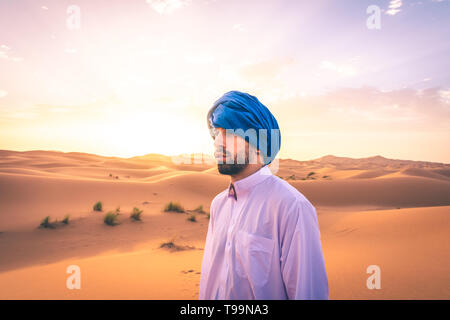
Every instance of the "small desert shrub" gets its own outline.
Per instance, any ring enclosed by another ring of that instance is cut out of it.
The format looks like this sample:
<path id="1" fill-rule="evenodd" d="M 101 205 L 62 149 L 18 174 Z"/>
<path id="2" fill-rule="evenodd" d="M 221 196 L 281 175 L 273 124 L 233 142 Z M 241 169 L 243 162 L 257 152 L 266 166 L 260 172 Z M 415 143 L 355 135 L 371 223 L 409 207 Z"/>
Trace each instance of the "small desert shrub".
<path id="1" fill-rule="evenodd" d="M 183 207 L 177 202 L 170 201 L 165 207 L 164 210 L 166 212 L 174 212 L 183 213 L 185 212 Z"/>
<path id="2" fill-rule="evenodd" d="M 314 172 L 309 172 L 307 176 L 307 178 L 308 178 L 316 173 Z"/>
<path id="3" fill-rule="evenodd" d="M 141 215 L 143 211 L 136 207 L 134 207 L 132 213 L 130 214 L 130 218 L 135 221 L 141 221 Z"/>
<path id="4" fill-rule="evenodd" d="M 102 211 L 102 203 L 103 202 L 99 201 L 98 202 L 94 204 L 93 209 L 95 211 Z"/>
<path id="5" fill-rule="evenodd" d="M 40 227 L 45 228 L 54 228 L 55 226 L 55 224 L 51 222 L 50 221 L 50 216 L 45 217 L 42 221 L 41 220 Z"/>
<path id="6" fill-rule="evenodd" d="M 194 214 L 190 214 L 187 219 L 189 221 L 193 222 L 197 222 L 196 217 Z"/>
<path id="7" fill-rule="evenodd" d="M 203 205 L 200 205 L 192 211 L 203 214 L 206 213 L 203 209 Z"/>
<path id="8" fill-rule="evenodd" d="M 173 250 L 182 250 L 182 247 L 176 244 L 175 241 L 176 236 L 174 236 L 174 237 L 167 241 L 168 242 L 161 243 L 160 248 L 165 248 Z"/>
<path id="9" fill-rule="evenodd" d="M 179 251 L 191 249 L 195 249 L 195 247 L 184 245 L 186 246 L 179 245 L 175 243 L 175 238 L 173 238 L 168 241 L 161 244 L 160 247 L 161 248 L 166 248 L 172 251 Z"/>
<path id="10" fill-rule="evenodd" d="M 63 219 L 61 222 L 62 222 L 62 223 L 67 225 L 69 222 L 69 217 L 71 217 L 67 214 Z"/>
<path id="11" fill-rule="evenodd" d="M 207 213 L 207 218 L 210 219 L 210 213 Z"/>
<path id="12" fill-rule="evenodd" d="M 104 218 L 104 223 L 111 226 L 114 226 L 118 224 L 117 220 L 118 214 L 111 211 L 107 213 Z"/>
<path id="13" fill-rule="evenodd" d="M 160 248 L 164 248 L 173 249 L 177 248 L 176 244 L 175 244 L 174 240 L 170 240 L 167 242 L 165 242 L 160 245 Z"/>

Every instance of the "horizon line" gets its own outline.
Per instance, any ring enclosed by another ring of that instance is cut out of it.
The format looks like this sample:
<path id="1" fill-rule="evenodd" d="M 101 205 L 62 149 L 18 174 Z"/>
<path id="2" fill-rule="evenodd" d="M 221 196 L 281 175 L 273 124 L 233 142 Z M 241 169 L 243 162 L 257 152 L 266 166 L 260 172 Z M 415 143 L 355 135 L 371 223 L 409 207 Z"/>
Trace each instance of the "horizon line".
<path id="1" fill-rule="evenodd" d="M 142 155 L 136 155 L 129 157 L 110 155 L 99 154 L 87 152 L 79 151 L 72 151 L 50 150 L 41 149 L 23 150 L 1 149 L 0 148 L 0 152 L 6 151 L 19 152 L 35 152 L 40 151 L 47 152 L 70 153 L 78 153 L 82 154 L 93 155 L 107 158 L 111 158 L 130 159 L 137 157 L 144 157 L 150 155 L 156 155 L 168 157 L 178 156 L 197 155 L 210 155 L 213 159 L 213 156 L 207 153 L 200 152 L 184 153 L 175 154 L 169 155 L 167 154 L 150 152 Z M 400 159 L 388 158 L 379 154 L 365 157 L 355 158 L 348 156 L 339 156 L 331 154 L 328 154 L 317 158 L 305 160 L 301 160 L 293 158 L 281 158 L 277 157 L 274 159 L 283 160 L 292 160 L 300 162 L 315 161 L 321 159 L 325 157 L 346 158 L 354 160 L 360 160 L 379 157 L 383 158 L 387 160 L 421 162 L 432 163 L 437 164 L 450 165 L 450 163 L 442 162 L 427 160 L 422 160 Z"/>

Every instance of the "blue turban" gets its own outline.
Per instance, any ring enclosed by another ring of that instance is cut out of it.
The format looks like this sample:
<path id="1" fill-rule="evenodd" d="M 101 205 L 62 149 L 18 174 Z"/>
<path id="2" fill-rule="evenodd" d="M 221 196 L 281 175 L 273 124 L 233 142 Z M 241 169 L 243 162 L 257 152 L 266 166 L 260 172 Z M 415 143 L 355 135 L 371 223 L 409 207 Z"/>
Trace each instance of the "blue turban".
<path id="1" fill-rule="evenodd" d="M 213 129 L 218 127 L 220 128 L 236 130 L 235 134 L 239 135 L 260 150 L 264 158 L 265 165 L 270 164 L 275 157 L 279 150 L 281 145 L 281 136 L 277 121 L 268 108 L 261 103 L 256 97 L 249 94 L 237 91 L 229 91 L 215 102 L 207 115 L 207 122 L 211 135 L 214 136 Z M 244 133 L 249 129 L 254 129 L 256 132 L 256 142 Z"/>

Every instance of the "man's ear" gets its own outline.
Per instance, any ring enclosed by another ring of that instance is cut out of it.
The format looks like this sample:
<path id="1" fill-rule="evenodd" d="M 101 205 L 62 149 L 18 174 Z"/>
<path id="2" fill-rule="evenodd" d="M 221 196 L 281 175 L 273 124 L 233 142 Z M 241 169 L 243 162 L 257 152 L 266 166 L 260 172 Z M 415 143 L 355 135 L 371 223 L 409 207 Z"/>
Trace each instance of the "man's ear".
<path id="1" fill-rule="evenodd" d="M 264 164 L 264 159 L 263 155 L 262 155 L 260 150 L 258 148 L 257 150 L 257 155 L 258 163 L 260 164 Z"/>

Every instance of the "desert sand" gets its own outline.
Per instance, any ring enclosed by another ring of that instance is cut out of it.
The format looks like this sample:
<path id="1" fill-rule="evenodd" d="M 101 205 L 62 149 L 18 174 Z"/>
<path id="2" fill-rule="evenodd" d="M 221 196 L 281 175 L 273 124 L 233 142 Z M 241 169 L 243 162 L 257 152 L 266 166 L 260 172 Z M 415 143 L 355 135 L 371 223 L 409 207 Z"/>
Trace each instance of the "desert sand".
<path id="1" fill-rule="evenodd" d="M 163 208 L 170 201 L 178 201 L 189 211 L 201 205 L 208 213 L 212 198 L 227 187 L 229 178 L 218 173 L 214 163 L 179 163 L 170 157 L 154 154 L 129 158 L 109 157 L 76 152 L 40 151 L 23 152 L 0 150 L 0 299 L 197 299 L 203 250 L 209 220 L 206 213 L 195 213 L 197 222 L 188 221 L 186 213 L 163 212 Z M 450 164 L 389 159 L 379 156 L 357 159 L 328 155 L 318 159 L 303 161 L 281 159 L 275 174 L 289 182 L 308 198 L 317 209 L 328 276 L 331 299 L 450 299 Z M 81 290 L 70 290 L 66 288 L 67 268 L 75 264 L 81 269 Z M 381 289 L 369 290 L 366 285 L 368 265 L 378 265 L 381 270 Z M 67 213 L 71 216 L 68 224 L 57 223 L 55 228 L 37 228 L 45 216 L 61 221 Z M 119 207 L 118 226 L 108 226 L 103 223 L 104 214 Z M 134 206 L 143 209 L 142 221 L 133 221 L 128 217 Z M 161 244 L 172 241 L 182 250 L 160 248 Z M 103 202 L 103 212 L 93 211 L 93 204 L 98 201 Z"/>

